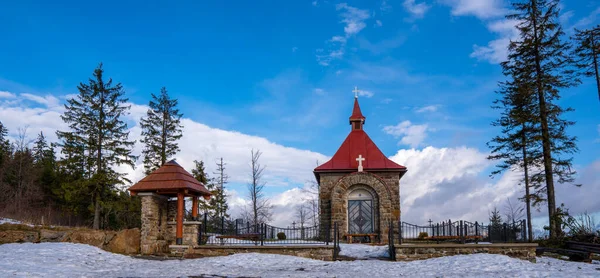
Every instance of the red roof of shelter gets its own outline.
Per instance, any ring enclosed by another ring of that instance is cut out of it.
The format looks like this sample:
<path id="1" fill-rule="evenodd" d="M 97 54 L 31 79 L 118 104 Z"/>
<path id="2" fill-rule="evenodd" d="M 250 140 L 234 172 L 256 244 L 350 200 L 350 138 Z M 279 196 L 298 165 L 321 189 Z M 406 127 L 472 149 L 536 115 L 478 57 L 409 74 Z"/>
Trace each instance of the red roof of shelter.
<path id="1" fill-rule="evenodd" d="M 179 190 L 187 190 L 188 194 L 197 195 L 210 196 L 211 194 L 205 187 L 204 185 L 197 180 L 188 172 L 173 160 L 168 162 L 132 186 L 128 190 L 133 193 L 146 192 L 169 193 L 173 193 Z"/>
<path id="2" fill-rule="evenodd" d="M 373 170 L 392 170 L 406 172 L 406 167 L 398 164 L 387 158 L 369 137 L 360 124 L 357 129 L 354 127 L 337 151 L 330 160 L 314 169 L 314 173 L 323 172 L 346 171 L 357 171 L 359 165 L 357 159 L 360 155 L 365 159 L 362 163 L 364 171 Z M 365 119 L 361 112 L 357 98 L 355 98 L 354 106 L 350 121 L 362 119 Z"/>

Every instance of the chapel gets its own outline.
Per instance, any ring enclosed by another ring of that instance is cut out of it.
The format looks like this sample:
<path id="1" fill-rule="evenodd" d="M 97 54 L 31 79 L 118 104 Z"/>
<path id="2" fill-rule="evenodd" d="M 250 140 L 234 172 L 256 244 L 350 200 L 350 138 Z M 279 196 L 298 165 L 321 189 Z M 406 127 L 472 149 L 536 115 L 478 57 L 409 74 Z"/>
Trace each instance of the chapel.
<path id="1" fill-rule="evenodd" d="M 330 160 L 314 169 L 314 173 L 319 185 L 320 221 L 322 231 L 332 231 L 331 227 L 337 222 L 340 236 L 347 240 L 363 240 L 375 243 L 388 243 L 388 232 L 391 225 L 397 234 L 400 217 L 400 180 L 406 172 L 407 168 L 392 161 L 385 156 L 363 129 L 366 118 L 361 111 L 358 100 L 358 95 L 355 95 L 352 113 L 349 119 L 351 130 L 347 137 Z"/>

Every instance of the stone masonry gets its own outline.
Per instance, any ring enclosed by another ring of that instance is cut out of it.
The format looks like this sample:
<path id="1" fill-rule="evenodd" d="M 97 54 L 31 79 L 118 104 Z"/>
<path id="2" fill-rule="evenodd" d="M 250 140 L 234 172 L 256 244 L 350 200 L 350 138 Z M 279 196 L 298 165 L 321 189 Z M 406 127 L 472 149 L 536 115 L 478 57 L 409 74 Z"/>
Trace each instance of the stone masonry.
<path id="1" fill-rule="evenodd" d="M 504 255 L 533 262 L 536 262 L 536 247 L 539 245 L 535 243 L 509 243 L 505 244 L 425 244 L 403 245 L 395 245 L 396 261 L 410 261 L 448 256 L 456 255 L 479 254 L 477 253 L 498 254 Z"/>
<path id="2" fill-rule="evenodd" d="M 364 189 L 370 192 L 374 197 L 374 230 L 379 236 L 381 243 L 388 243 L 388 235 L 390 220 L 397 235 L 398 223 L 400 216 L 400 203 L 399 184 L 401 172 L 395 171 L 379 172 L 328 173 L 320 173 L 320 189 L 319 193 L 321 212 L 321 222 L 324 227 L 333 226 L 333 223 L 337 223 L 342 238 L 348 231 L 348 196 L 354 189 Z"/>
<path id="3" fill-rule="evenodd" d="M 169 252 L 168 247 L 167 234 L 168 236 L 167 223 L 167 202 L 169 198 L 152 193 L 140 193 L 142 207 L 141 218 L 141 239 L 140 246 L 142 254 L 156 254 Z"/>

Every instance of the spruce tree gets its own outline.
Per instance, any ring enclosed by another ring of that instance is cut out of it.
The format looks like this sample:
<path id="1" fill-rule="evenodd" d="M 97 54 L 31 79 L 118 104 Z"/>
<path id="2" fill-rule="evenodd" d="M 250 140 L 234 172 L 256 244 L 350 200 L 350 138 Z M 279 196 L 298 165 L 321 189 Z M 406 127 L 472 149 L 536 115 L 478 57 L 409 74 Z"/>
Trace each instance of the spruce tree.
<path id="1" fill-rule="evenodd" d="M 560 226 L 555 219 L 556 210 L 555 193 L 555 176 L 559 183 L 565 183 L 572 182 L 574 172 L 571 168 L 572 160 L 571 154 L 578 150 L 575 144 L 576 138 L 566 134 L 566 128 L 575 123 L 564 119 L 564 113 L 574 109 L 560 107 L 557 102 L 560 98 L 559 90 L 579 84 L 579 82 L 572 67 L 573 61 L 569 51 L 571 45 L 563 40 L 564 33 L 559 23 L 559 0 L 528 0 L 513 3 L 514 14 L 508 15 L 507 19 L 518 22 L 516 27 L 520 34 L 519 38 L 509 44 L 508 62 L 502 64 L 504 73 L 508 73 L 516 79 L 525 82 L 536 98 L 537 110 L 536 120 L 540 125 L 540 135 L 538 139 L 542 146 L 543 168 L 543 174 L 532 178 L 545 184 L 545 188 L 548 208 L 550 237 L 554 237 L 560 234 Z"/>
<path id="2" fill-rule="evenodd" d="M 180 123 L 182 115 L 177 108 L 177 100 L 169 97 L 166 88 L 162 87 L 159 96 L 151 93 L 152 99 L 149 103 L 149 107 L 146 117 L 141 119 L 142 134 L 143 138 L 141 142 L 145 144 L 143 151 L 145 172 L 149 174 L 164 164 L 167 160 L 178 152 L 179 148 L 177 142 L 182 136 L 182 127 Z"/>
<path id="3" fill-rule="evenodd" d="M 600 25 L 586 30 L 579 30 L 575 29 L 575 35 L 572 39 L 576 42 L 576 45 L 573 54 L 575 57 L 577 66 L 583 75 L 589 77 L 595 77 L 599 99 L 600 101 L 600 75 L 599 71 L 600 55 Z"/>
<path id="4" fill-rule="evenodd" d="M 220 227 L 222 219 L 226 219 L 230 216 L 227 212 L 228 207 L 226 199 L 226 196 L 221 189 L 221 181 L 226 182 L 227 176 L 221 171 L 224 171 L 224 167 L 219 167 L 219 163 L 217 163 L 218 170 L 216 174 L 218 178 L 209 178 L 208 174 L 206 173 L 203 161 L 194 160 L 194 167 L 191 172 L 194 177 L 200 182 L 204 184 L 207 189 L 211 192 L 212 196 L 209 200 L 200 201 L 200 209 L 206 214 L 208 219 L 213 226 Z M 221 159 L 221 164 L 223 164 Z"/>
<path id="5" fill-rule="evenodd" d="M 192 176 L 201 183 L 208 189 L 213 195 L 215 190 L 215 185 L 211 181 L 208 176 L 205 170 L 204 162 L 202 160 L 198 161 L 199 160 L 194 160 L 194 167 L 191 171 Z M 214 206 L 210 201 L 202 200 L 199 204 L 199 208 L 206 214 L 214 214 Z"/>
<path id="6" fill-rule="evenodd" d="M 7 139 L 8 134 L 8 130 L 0 120 L 0 169 L 1 169 L 5 168 L 3 167 L 10 153 L 10 144 L 8 138 Z M 0 176 L 0 182 L 2 182 L 2 176 Z M 1 174 L 2 170 L 0 170 Z"/>
<path id="7" fill-rule="evenodd" d="M 43 132 L 39 132 L 38 136 L 34 142 L 33 150 L 34 160 L 36 164 L 44 163 L 43 162 L 43 161 L 47 154 L 49 147 L 46 138 L 43 134 Z"/>
<path id="8" fill-rule="evenodd" d="M 500 212 L 496 209 L 498 208 L 494 207 L 493 211 L 490 212 L 489 217 L 490 225 L 493 227 L 497 227 L 501 226 L 503 221 Z"/>
<path id="9" fill-rule="evenodd" d="M 53 144 L 48 144 L 45 137 L 41 131 L 34 143 L 33 151 L 34 163 L 39 172 L 39 185 L 44 193 L 46 204 L 54 200 L 53 192 L 56 186 L 56 159 Z"/>
<path id="10" fill-rule="evenodd" d="M 82 83 L 78 86 L 79 94 L 68 100 L 65 106 L 66 112 L 60 117 L 69 125 L 70 131 L 57 131 L 57 137 L 62 140 L 61 147 L 75 151 L 75 168 L 82 167 L 83 176 L 91 177 L 87 182 L 94 208 L 93 229 L 100 229 L 100 217 L 103 206 L 103 198 L 109 194 L 111 190 L 115 190 L 115 185 L 125 182 L 124 174 L 115 171 L 113 166 L 126 165 L 133 167 L 135 158 L 131 153 L 134 142 L 128 140 L 128 128 L 122 117 L 128 114 L 130 106 L 125 104 L 128 99 L 124 97 L 124 90 L 120 83 L 113 85 L 112 78 L 105 82 L 104 71 L 101 64 L 94 70 L 93 77 L 86 83 Z"/>
<path id="11" fill-rule="evenodd" d="M 538 179 L 531 179 L 530 170 L 537 170 L 543 163 L 541 146 L 535 140 L 540 131 L 539 123 L 535 117 L 537 109 L 534 96 L 531 89 L 525 81 L 513 80 L 501 82 L 498 93 L 501 98 L 494 101 L 493 109 L 502 109 L 500 118 L 492 123 L 493 126 L 501 127 L 501 134 L 494 137 L 488 144 L 491 149 L 491 154 L 488 159 L 501 161 L 496 165 L 497 169 L 492 172 L 492 177 L 506 171 L 519 170 L 523 172 L 523 176 L 521 180 L 524 185 L 525 193 L 522 199 L 525 201 L 528 229 L 528 238 L 532 240 L 531 206 L 544 201 L 543 196 L 540 192 L 531 192 L 531 189 L 538 189 L 542 186 Z"/>
<path id="12" fill-rule="evenodd" d="M 218 176 L 215 179 L 217 186 L 215 189 L 214 196 L 211 200 L 214 204 L 215 212 L 216 216 L 222 218 L 229 218 L 228 210 L 227 197 L 224 190 L 225 186 L 228 182 L 229 176 L 225 172 L 225 167 L 226 163 L 223 162 L 223 158 L 220 158 L 220 161 L 216 163 L 217 169 L 215 174 Z"/>

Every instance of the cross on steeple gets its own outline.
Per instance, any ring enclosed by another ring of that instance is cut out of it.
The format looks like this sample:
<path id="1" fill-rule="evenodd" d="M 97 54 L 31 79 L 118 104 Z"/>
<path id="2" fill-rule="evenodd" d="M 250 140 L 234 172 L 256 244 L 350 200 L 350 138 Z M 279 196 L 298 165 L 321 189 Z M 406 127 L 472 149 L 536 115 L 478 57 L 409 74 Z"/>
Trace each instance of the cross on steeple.
<path id="1" fill-rule="evenodd" d="M 355 94 L 355 98 L 358 98 L 358 95 L 360 91 L 357 86 L 355 86 L 353 91 Z"/>
<path id="2" fill-rule="evenodd" d="M 362 155 L 359 154 L 358 158 L 356 158 L 356 162 L 357 160 L 359 164 L 358 167 L 358 172 L 363 172 L 363 168 L 362 161 L 365 161 L 366 159 L 367 158 L 363 158 Z"/>

